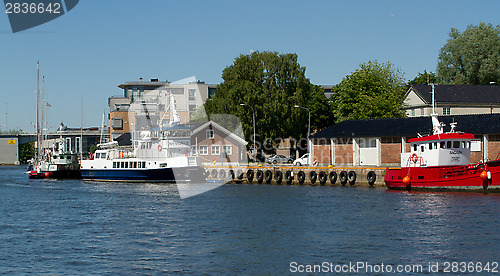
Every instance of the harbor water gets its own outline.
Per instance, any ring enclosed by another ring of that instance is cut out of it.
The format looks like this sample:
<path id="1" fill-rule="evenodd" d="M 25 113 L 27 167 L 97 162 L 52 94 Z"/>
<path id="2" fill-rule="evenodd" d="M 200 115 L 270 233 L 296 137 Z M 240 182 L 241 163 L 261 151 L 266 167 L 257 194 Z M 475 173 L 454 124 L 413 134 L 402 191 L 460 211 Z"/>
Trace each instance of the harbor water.
<path id="1" fill-rule="evenodd" d="M 300 272 L 341 272 L 347 274 L 381 274 L 381 269 L 408 269 L 403 272 L 409 274 L 444 272 L 460 269 L 463 262 L 475 265 L 473 272 L 478 272 L 478 265 L 484 273 L 487 262 L 489 272 L 498 275 L 500 250 L 500 194 L 390 191 L 383 188 L 320 186 L 233 184 L 223 186 L 193 197 L 181 199 L 175 185 L 84 182 L 80 180 L 28 180 L 23 167 L 1 166 L 0 171 L 0 274 L 42 273 L 79 275 L 89 274 L 128 275 L 132 274 L 163 275 L 174 274 L 279 275 Z M 365 269 L 353 270 L 353 265 L 363 265 Z M 413 265 L 421 265 L 421 271 L 415 271 Z"/>

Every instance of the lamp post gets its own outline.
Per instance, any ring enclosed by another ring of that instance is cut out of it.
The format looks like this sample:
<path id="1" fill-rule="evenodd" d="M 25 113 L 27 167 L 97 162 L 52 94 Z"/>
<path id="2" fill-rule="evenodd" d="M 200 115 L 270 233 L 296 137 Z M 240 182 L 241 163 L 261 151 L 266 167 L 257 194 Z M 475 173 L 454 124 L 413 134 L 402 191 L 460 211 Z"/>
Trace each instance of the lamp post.
<path id="1" fill-rule="evenodd" d="M 255 117 L 255 111 L 253 107 L 247 104 L 241 103 L 240 106 L 247 106 L 251 108 L 252 109 L 253 121 L 253 139 L 254 143 L 253 154 L 254 155 L 253 158 L 255 162 L 256 158 L 256 134 Z"/>
<path id="2" fill-rule="evenodd" d="M 310 165 L 311 161 L 310 163 L 311 158 L 310 153 L 309 139 L 310 129 L 310 124 L 311 114 L 309 109 L 307 108 L 296 105 L 295 104 L 295 108 L 300 108 L 308 111 L 308 123 L 307 140 L 307 152 L 309 155 L 308 162 Z"/>

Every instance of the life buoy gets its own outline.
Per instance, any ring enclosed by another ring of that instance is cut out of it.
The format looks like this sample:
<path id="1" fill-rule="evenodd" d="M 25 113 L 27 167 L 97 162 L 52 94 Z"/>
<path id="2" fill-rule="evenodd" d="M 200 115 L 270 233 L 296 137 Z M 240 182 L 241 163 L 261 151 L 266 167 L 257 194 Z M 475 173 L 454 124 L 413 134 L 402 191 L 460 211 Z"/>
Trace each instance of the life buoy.
<path id="1" fill-rule="evenodd" d="M 158 151 L 162 151 L 162 146 L 160 143 L 158 146 Z"/>
<path id="2" fill-rule="evenodd" d="M 312 164 L 312 166 L 317 166 L 318 165 L 318 161 L 319 160 L 315 159 Z"/>
<path id="3" fill-rule="evenodd" d="M 354 171 L 350 171 L 348 174 L 348 181 L 351 186 L 353 186 L 355 184 L 356 178 L 356 173 Z"/>
<path id="4" fill-rule="evenodd" d="M 411 161 L 414 163 L 417 163 L 418 161 L 418 157 L 416 153 L 413 153 L 411 157 Z"/>
<path id="5" fill-rule="evenodd" d="M 367 180 L 369 185 L 372 186 L 373 186 L 376 180 L 376 173 L 373 171 L 369 171 L 367 175 Z"/>
<path id="6" fill-rule="evenodd" d="M 254 173 L 253 170 L 249 169 L 247 172 L 246 177 L 247 175 L 247 180 L 248 182 L 252 182 L 254 177 Z"/>
<path id="7" fill-rule="evenodd" d="M 300 185 L 304 184 L 305 178 L 305 173 L 303 171 L 299 171 L 297 175 L 298 181 Z"/>
<path id="8" fill-rule="evenodd" d="M 256 174 L 256 178 L 258 183 L 261 184 L 263 182 L 264 174 L 262 171 L 263 170 L 258 170 Z"/>
<path id="9" fill-rule="evenodd" d="M 344 186 L 347 184 L 347 172 L 345 171 L 341 171 L 339 175 L 339 179 L 341 184 Z"/>
<path id="10" fill-rule="evenodd" d="M 337 173 L 335 171 L 331 171 L 329 174 L 330 183 L 333 185 L 335 185 L 337 178 Z"/>
<path id="11" fill-rule="evenodd" d="M 270 184 L 272 180 L 272 172 L 270 170 L 266 170 L 265 173 L 265 178 L 266 184 Z"/>
<path id="12" fill-rule="evenodd" d="M 321 185 L 325 185 L 327 180 L 327 176 L 326 172 L 322 171 L 320 171 L 318 175 L 318 179 Z"/>
<path id="13" fill-rule="evenodd" d="M 316 171 L 311 171 L 309 172 L 309 176 L 311 183 L 311 184 L 315 184 L 315 183 L 317 179 L 317 175 Z"/>
<path id="14" fill-rule="evenodd" d="M 187 149 L 184 153 L 185 156 L 190 156 L 190 151 L 188 150 Z"/>
<path id="15" fill-rule="evenodd" d="M 275 176 L 276 183 L 279 185 L 280 184 L 281 184 L 283 178 L 283 174 L 282 171 L 276 171 Z"/>
<path id="16" fill-rule="evenodd" d="M 287 170 L 289 171 L 286 171 L 285 176 L 285 180 L 288 185 L 290 185 L 292 183 L 293 179 L 293 172 L 291 170 Z"/>

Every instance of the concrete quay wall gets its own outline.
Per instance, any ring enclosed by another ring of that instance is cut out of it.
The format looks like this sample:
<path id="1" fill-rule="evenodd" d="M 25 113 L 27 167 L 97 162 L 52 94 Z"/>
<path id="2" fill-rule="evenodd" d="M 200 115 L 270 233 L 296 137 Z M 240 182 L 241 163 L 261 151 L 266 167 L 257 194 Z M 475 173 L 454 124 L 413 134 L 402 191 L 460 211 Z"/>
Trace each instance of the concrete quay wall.
<path id="1" fill-rule="evenodd" d="M 384 182 L 385 168 L 375 167 L 307 167 L 277 166 L 206 166 L 207 176 L 209 181 L 222 181 L 230 183 L 247 183 L 260 184 L 283 185 L 308 185 L 345 186 L 386 187 Z"/>

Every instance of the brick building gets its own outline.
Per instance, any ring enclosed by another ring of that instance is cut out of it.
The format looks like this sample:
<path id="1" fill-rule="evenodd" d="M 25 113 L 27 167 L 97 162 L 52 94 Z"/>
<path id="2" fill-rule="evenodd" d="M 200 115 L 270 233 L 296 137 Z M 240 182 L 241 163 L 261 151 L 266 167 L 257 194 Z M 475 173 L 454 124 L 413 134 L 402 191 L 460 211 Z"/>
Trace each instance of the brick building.
<path id="1" fill-rule="evenodd" d="M 313 144 L 312 160 L 317 160 L 320 165 L 349 166 L 376 166 L 380 167 L 391 166 L 400 166 L 400 153 L 410 151 L 408 140 L 415 137 L 432 133 L 431 117 L 408 117 L 406 118 L 396 118 L 346 121 L 336 124 L 314 134 L 310 137 Z M 500 114 L 458 115 L 452 116 L 440 116 L 439 120 L 445 124 L 445 131 L 450 131 L 450 123 L 457 123 L 456 131 L 471 133 L 477 138 L 472 142 L 471 163 L 486 159 L 495 159 L 500 152 Z"/>

